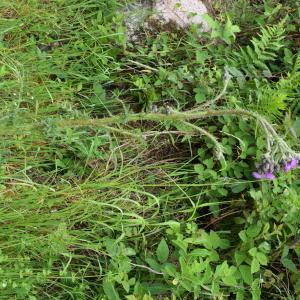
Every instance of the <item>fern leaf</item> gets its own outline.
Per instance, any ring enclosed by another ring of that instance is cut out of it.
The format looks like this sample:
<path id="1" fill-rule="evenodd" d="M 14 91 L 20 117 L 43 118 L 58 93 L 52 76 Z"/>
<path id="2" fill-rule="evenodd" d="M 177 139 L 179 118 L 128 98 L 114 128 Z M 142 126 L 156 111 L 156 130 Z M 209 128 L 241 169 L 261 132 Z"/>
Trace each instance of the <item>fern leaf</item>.
<path id="1" fill-rule="evenodd" d="M 241 69 L 246 75 L 251 76 L 256 76 L 259 72 L 266 71 L 270 72 L 268 65 L 269 62 L 276 60 L 279 51 L 283 46 L 283 40 L 285 37 L 285 32 L 282 22 L 280 24 L 263 28 L 261 28 L 261 32 L 256 38 L 252 38 L 251 45 L 241 48 L 239 52 L 234 52 L 233 56 L 230 60 L 232 64 L 232 66 Z"/>

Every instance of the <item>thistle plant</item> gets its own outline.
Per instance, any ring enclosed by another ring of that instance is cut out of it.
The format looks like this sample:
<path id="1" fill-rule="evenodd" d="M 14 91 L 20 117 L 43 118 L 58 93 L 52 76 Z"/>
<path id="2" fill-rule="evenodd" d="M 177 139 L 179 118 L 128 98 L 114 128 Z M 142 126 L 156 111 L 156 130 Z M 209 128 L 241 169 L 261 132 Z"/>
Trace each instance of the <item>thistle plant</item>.
<path id="1" fill-rule="evenodd" d="M 299 160 L 299 155 L 289 155 L 285 153 L 282 153 L 282 158 L 281 160 L 275 159 L 277 158 L 272 157 L 272 153 L 268 153 L 263 156 L 261 160 L 256 166 L 256 170 L 252 174 L 254 178 L 259 179 L 265 179 L 272 180 L 276 178 L 276 173 L 278 173 L 282 170 L 286 173 L 293 169 L 294 169 L 298 166 Z"/>
<path id="2" fill-rule="evenodd" d="M 169 106 L 159 109 L 155 104 L 148 112 L 134 113 L 127 112 L 123 115 L 117 115 L 100 119 L 68 120 L 63 120 L 56 122 L 56 125 L 64 127 L 79 127 L 83 126 L 102 127 L 109 130 L 114 130 L 109 125 L 117 125 L 138 121 L 150 121 L 163 122 L 167 121 L 174 125 L 181 124 L 200 134 L 210 139 L 215 146 L 215 152 L 218 160 L 224 159 L 224 154 L 223 147 L 218 141 L 216 137 L 204 129 L 198 126 L 195 121 L 206 119 L 214 117 L 228 116 L 249 118 L 255 120 L 263 131 L 266 139 L 266 151 L 261 160 L 256 166 L 256 170 L 252 174 L 255 179 L 266 179 L 271 180 L 275 179 L 277 173 L 281 170 L 287 172 L 297 167 L 300 159 L 300 155 L 293 150 L 277 132 L 274 127 L 265 117 L 258 113 L 253 111 L 240 108 L 226 108 L 216 105 L 219 100 L 225 95 L 231 77 L 227 70 L 225 70 L 224 79 L 224 87 L 220 93 L 214 98 L 201 105 L 186 111 L 178 111 L 174 110 Z M 128 132 L 118 129 L 118 132 L 126 134 Z M 191 132 L 185 132 L 188 134 Z"/>
<path id="3" fill-rule="evenodd" d="M 216 109 L 203 111 L 195 110 L 195 109 L 182 112 L 173 111 L 166 113 L 157 112 L 141 113 L 130 113 L 126 115 L 119 115 L 105 118 L 97 119 L 71 120 L 62 120 L 55 123 L 59 126 L 66 127 L 79 127 L 83 126 L 102 127 L 109 128 L 108 125 L 125 124 L 131 122 L 144 120 L 161 122 L 168 121 L 174 124 L 182 123 L 193 130 L 199 132 L 199 134 L 204 135 L 210 139 L 215 144 L 216 154 L 219 159 L 223 158 L 223 146 L 218 142 L 217 138 L 202 128 L 201 128 L 190 121 L 201 120 L 214 117 L 230 115 L 231 116 L 243 117 L 255 119 L 263 130 L 266 138 L 266 153 L 256 167 L 257 168 L 253 175 L 256 179 L 267 179 L 271 180 L 275 178 L 275 174 L 282 169 L 285 173 L 296 167 L 300 159 L 300 155 L 291 149 L 281 136 L 276 131 L 272 124 L 271 124 L 262 116 L 255 112 L 249 111 L 242 109 L 223 109 Z"/>

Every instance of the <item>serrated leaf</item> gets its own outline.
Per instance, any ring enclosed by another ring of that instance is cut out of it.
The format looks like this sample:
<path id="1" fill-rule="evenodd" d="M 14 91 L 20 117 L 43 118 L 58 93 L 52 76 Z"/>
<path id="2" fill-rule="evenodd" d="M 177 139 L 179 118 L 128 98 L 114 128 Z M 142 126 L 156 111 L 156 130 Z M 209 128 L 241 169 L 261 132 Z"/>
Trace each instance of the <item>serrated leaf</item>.
<path id="1" fill-rule="evenodd" d="M 202 162 L 207 166 L 208 169 L 212 169 L 214 165 L 214 161 L 211 159 L 207 159 Z"/>
<path id="2" fill-rule="evenodd" d="M 119 295 L 114 286 L 113 282 L 110 280 L 104 280 L 103 283 L 103 289 L 105 294 L 108 298 L 110 300 L 120 300 L 120 299 Z"/>
<path id="3" fill-rule="evenodd" d="M 220 246 L 220 242 L 221 240 L 219 236 L 216 232 L 212 231 L 210 231 L 209 235 L 209 239 L 211 246 L 212 244 L 213 249 L 215 249 L 219 247 Z"/>
<path id="4" fill-rule="evenodd" d="M 253 281 L 253 277 L 251 271 L 251 267 L 247 265 L 241 265 L 240 267 L 239 265 L 239 270 L 241 274 L 243 280 L 246 284 L 251 285 Z"/>
<path id="5" fill-rule="evenodd" d="M 252 248 L 248 251 L 251 256 L 255 257 L 257 253 L 257 248 L 255 247 L 253 248 Z"/>
<path id="6" fill-rule="evenodd" d="M 265 254 L 261 252 L 257 252 L 256 257 L 258 259 L 260 264 L 264 266 L 266 266 L 268 263 L 268 258 Z"/>
<path id="7" fill-rule="evenodd" d="M 253 281 L 251 288 L 252 300 L 261 300 L 261 296 L 260 283 L 260 279 L 257 279 Z"/>
<path id="8" fill-rule="evenodd" d="M 199 88 L 195 88 L 194 91 L 196 93 L 195 95 L 195 99 L 198 104 L 199 104 L 203 103 L 206 99 L 206 90 L 202 87 L 197 87 Z"/>
<path id="9" fill-rule="evenodd" d="M 165 240 L 166 239 L 162 239 L 159 244 L 157 248 L 156 253 L 158 260 L 162 263 L 166 262 L 168 258 L 169 254 L 169 248 Z"/>
<path id="10" fill-rule="evenodd" d="M 237 251 L 236 250 L 234 254 L 235 260 L 237 265 L 239 265 L 244 261 L 246 260 L 247 256 L 244 252 Z"/>
<path id="11" fill-rule="evenodd" d="M 203 174 L 204 170 L 204 166 L 202 164 L 198 164 L 194 166 L 195 172 L 199 174 Z"/>
<path id="12" fill-rule="evenodd" d="M 230 286 L 234 286 L 238 283 L 237 282 L 235 277 L 231 275 L 232 276 L 224 276 L 222 279 L 223 283 L 225 283 L 225 284 Z"/>
<path id="13" fill-rule="evenodd" d="M 252 262 L 251 263 L 251 273 L 253 274 L 259 271 L 260 269 L 260 264 L 258 260 L 259 259 L 253 258 Z"/>
<path id="14" fill-rule="evenodd" d="M 252 225 L 248 227 L 246 231 L 248 237 L 253 238 L 257 237 L 259 234 L 261 230 L 261 226 L 257 225 Z"/>
<path id="15" fill-rule="evenodd" d="M 235 33 L 241 32 L 239 26 L 235 25 L 233 25 L 230 19 L 231 18 L 228 18 L 224 28 L 223 33 L 222 39 L 228 44 L 230 44 L 232 43 L 231 38 L 235 39 Z"/>
<path id="16" fill-rule="evenodd" d="M 239 232 L 239 236 L 240 238 L 243 242 L 247 242 L 248 238 L 246 234 L 246 231 L 245 230 L 241 230 L 243 231 Z"/>

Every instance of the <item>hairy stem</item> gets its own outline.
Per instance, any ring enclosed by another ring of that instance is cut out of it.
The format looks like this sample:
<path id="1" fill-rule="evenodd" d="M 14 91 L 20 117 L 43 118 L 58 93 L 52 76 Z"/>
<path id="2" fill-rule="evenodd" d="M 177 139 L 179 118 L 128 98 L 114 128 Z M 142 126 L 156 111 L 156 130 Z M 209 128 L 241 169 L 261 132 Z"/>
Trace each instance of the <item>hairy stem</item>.
<path id="1" fill-rule="evenodd" d="M 84 119 L 64 120 L 56 121 L 55 125 L 62 127 L 84 127 L 88 126 L 95 127 L 107 127 L 114 124 L 126 124 L 130 122 L 143 121 L 152 121 L 161 122 L 165 121 L 172 122 L 186 122 L 186 125 L 189 125 L 195 129 L 200 130 L 202 133 L 207 135 L 206 131 L 190 123 L 189 121 L 229 115 L 229 116 L 244 117 L 250 118 L 256 120 L 264 131 L 267 139 L 267 148 L 270 148 L 271 140 L 276 140 L 282 150 L 286 151 L 296 156 L 296 154 L 284 141 L 278 134 L 272 125 L 262 116 L 255 112 L 242 109 L 221 109 L 198 111 L 192 110 L 182 112 L 178 112 L 174 111 L 170 114 L 156 113 L 132 113 L 123 115 L 119 115 L 97 119 Z M 218 142 L 214 139 L 216 146 Z"/>
<path id="2" fill-rule="evenodd" d="M 224 151 L 222 146 L 215 137 L 215 136 L 210 133 L 204 129 L 191 123 L 184 121 L 183 120 L 183 124 L 192 128 L 199 132 L 200 132 L 200 134 L 207 136 L 214 144 L 216 148 L 216 152 L 217 156 L 219 159 L 223 159 L 223 155 Z"/>
<path id="3" fill-rule="evenodd" d="M 79 127 L 92 126 L 99 127 L 106 126 L 114 124 L 125 124 L 129 122 L 142 121 L 155 121 L 159 122 L 166 121 L 189 121 L 199 119 L 204 119 L 214 117 L 229 115 L 234 116 L 249 117 L 255 119 L 266 126 L 263 126 L 268 129 L 272 128 L 272 131 L 268 130 L 268 134 L 275 132 L 271 124 L 261 116 L 254 112 L 241 109 L 219 109 L 215 110 L 197 111 L 173 112 L 171 114 L 155 113 L 142 113 L 122 115 L 118 115 L 99 119 L 85 119 L 63 120 L 57 121 L 56 124 L 57 126 L 66 127 Z"/>

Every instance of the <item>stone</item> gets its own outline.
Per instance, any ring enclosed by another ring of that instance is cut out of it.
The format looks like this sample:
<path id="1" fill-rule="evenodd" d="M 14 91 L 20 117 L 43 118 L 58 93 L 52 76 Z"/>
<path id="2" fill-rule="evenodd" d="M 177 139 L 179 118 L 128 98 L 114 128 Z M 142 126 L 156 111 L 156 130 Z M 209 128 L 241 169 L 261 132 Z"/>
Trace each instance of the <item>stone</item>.
<path id="1" fill-rule="evenodd" d="M 145 23 L 148 18 L 152 13 L 152 5 L 150 1 L 137 1 L 132 4 L 130 4 L 126 7 L 125 14 L 126 18 L 125 19 L 125 25 L 127 29 L 127 38 L 129 41 L 134 42 L 138 40 L 139 38 L 139 32 L 144 26 L 145 28 Z"/>
<path id="2" fill-rule="evenodd" d="M 209 27 L 207 23 L 204 19 L 204 16 L 209 13 L 207 9 L 202 1 L 196 0 L 156 0 L 153 4 L 153 8 L 154 14 L 151 18 L 157 19 L 163 26 L 168 23 L 176 25 L 179 29 L 185 29 L 194 24 L 200 25 L 200 31 L 209 31 Z"/>
<path id="3" fill-rule="evenodd" d="M 158 30 L 167 30 L 171 31 L 178 30 L 184 30 L 193 25 L 199 25 L 199 32 L 205 32 L 209 31 L 209 27 L 204 18 L 208 11 L 204 3 L 199 0 L 140 0 L 128 5 L 125 12 L 126 17 L 125 20 L 125 25 L 127 28 L 127 37 L 130 42 L 134 42 L 139 40 L 139 32 L 144 29 L 157 31 Z"/>

